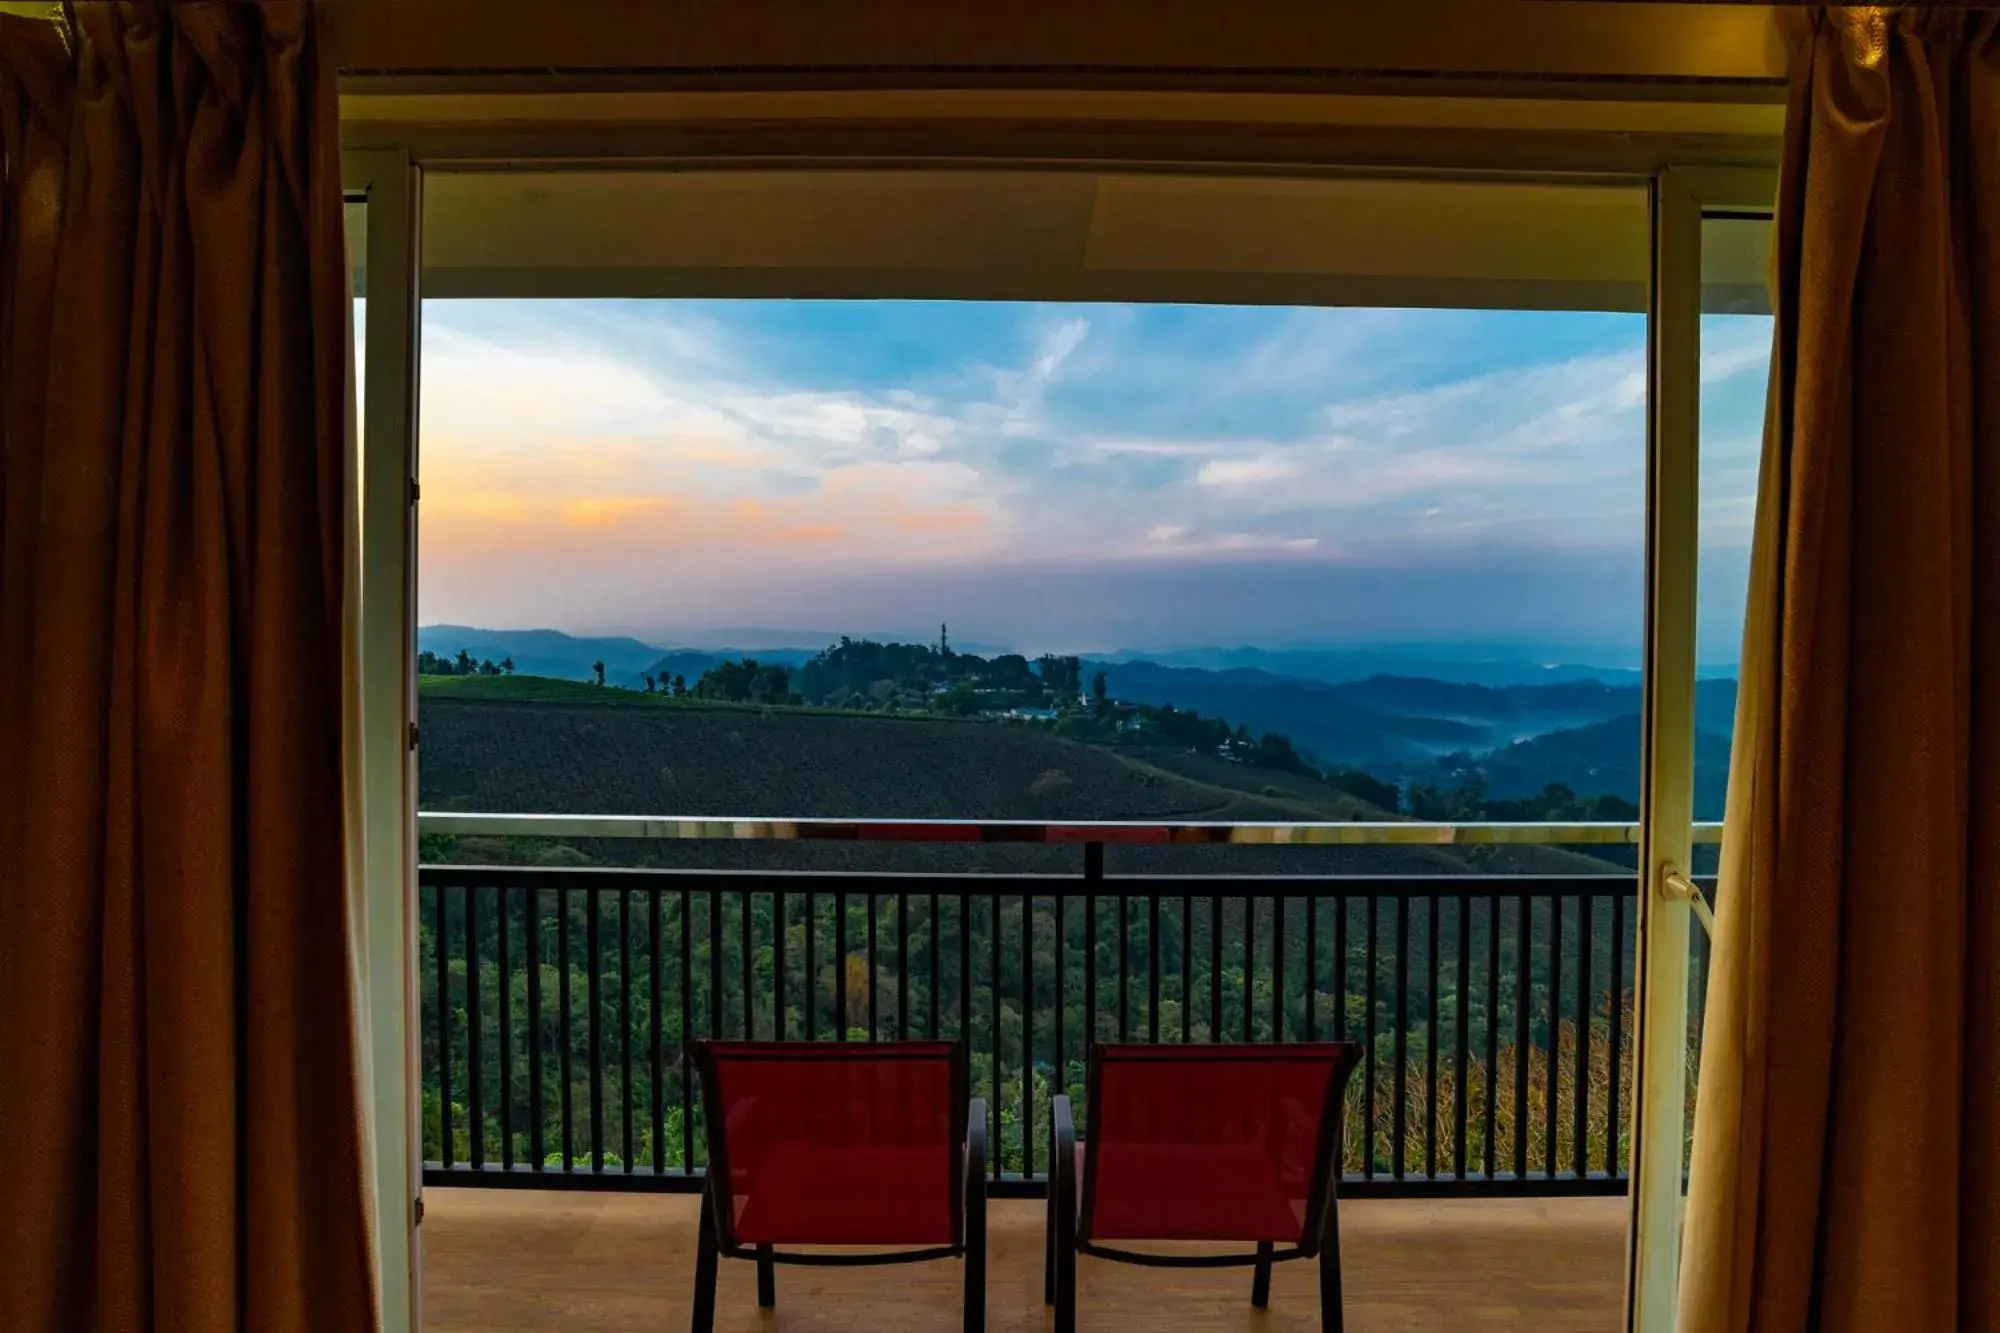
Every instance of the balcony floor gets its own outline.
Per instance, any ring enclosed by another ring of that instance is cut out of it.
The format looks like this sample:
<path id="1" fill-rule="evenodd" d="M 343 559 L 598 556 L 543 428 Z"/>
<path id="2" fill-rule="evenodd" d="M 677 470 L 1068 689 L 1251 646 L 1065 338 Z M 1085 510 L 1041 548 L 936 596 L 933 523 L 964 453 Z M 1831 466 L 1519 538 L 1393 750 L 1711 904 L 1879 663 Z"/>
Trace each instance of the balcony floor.
<path id="1" fill-rule="evenodd" d="M 659 1333 L 687 1328 L 698 1200 L 689 1196 L 434 1188 L 425 1190 L 424 1293 L 426 1333 L 510 1333 L 549 1329 Z M 1626 1203 L 1622 1198 L 1349 1202 L 1341 1208 L 1348 1329 L 1355 1333 L 1442 1329 L 1598 1333 L 1616 1326 L 1621 1310 Z M 723 1260 L 718 1301 L 718 1330 L 957 1329 L 960 1267 L 954 1262 L 871 1269 L 779 1268 L 777 1310 L 765 1315 L 755 1307 L 753 1265 Z M 1145 1269 L 1084 1258 L 1079 1261 L 1079 1324 L 1082 1329 L 1301 1331 L 1317 1328 L 1315 1280 L 1310 1263 L 1278 1265 L 1269 1310 L 1258 1316 L 1248 1304 L 1249 1272 Z M 1049 1328 L 1041 1297 L 1042 1203 L 1001 1199 L 990 1204 L 989 1327 L 998 1333 Z"/>

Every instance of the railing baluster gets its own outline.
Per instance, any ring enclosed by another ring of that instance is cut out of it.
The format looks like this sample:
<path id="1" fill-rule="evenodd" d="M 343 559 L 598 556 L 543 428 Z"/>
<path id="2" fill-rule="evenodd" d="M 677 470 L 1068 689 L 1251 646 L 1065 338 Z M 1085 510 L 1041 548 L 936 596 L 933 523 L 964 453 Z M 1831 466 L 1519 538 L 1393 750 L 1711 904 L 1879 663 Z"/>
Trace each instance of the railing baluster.
<path id="1" fill-rule="evenodd" d="M 1594 1007 L 1593 935 L 1595 919 L 1595 898 L 1579 894 L 1579 930 L 1577 1002 L 1577 1029 L 1573 1101 L 1573 1152 L 1576 1173 L 1580 1179 L 1588 1177 L 1590 1161 L 1588 1141 L 1589 1117 L 1589 1069 L 1590 1031 Z"/>
<path id="2" fill-rule="evenodd" d="M 1305 900 L 1306 959 L 1305 1002 L 1304 1016 L 1306 1041 L 1310 1042 L 1317 1039 L 1317 1019 L 1316 1012 L 1317 990 L 1317 924 L 1321 899 L 1316 895 Z"/>
<path id="3" fill-rule="evenodd" d="M 835 928 L 834 1023 L 837 1041 L 846 1041 L 848 1024 L 847 1013 L 847 901 L 845 890 L 836 890 L 834 894 Z"/>
<path id="4" fill-rule="evenodd" d="M 1254 1039 L 1253 1029 L 1256 919 L 1256 898 L 1246 893 L 1243 898 L 1243 956 L 1242 1039 L 1247 1043 Z"/>
<path id="5" fill-rule="evenodd" d="M 1468 1176 L 1468 1123 L 1470 1091 L 1468 1049 L 1470 1042 L 1471 970 L 1470 896 L 1462 892 L 1457 899 L 1457 940 L 1454 1126 L 1454 1176 L 1461 1182 Z"/>
<path id="6" fill-rule="evenodd" d="M 1210 911 L 1210 934 L 1211 968 L 1209 980 L 1211 1019 L 1208 1039 L 1211 1044 L 1223 1041 L 1222 968 L 1223 953 L 1222 898 L 1218 893 L 1212 892 L 1209 899 Z"/>
<path id="7" fill-rule="evenodd" d="M 929 966 L 929 1037 L 934 1040 L 940 1036 L 940 997 L 941 975 L 940 962 L 941 934 L 938 893 L 934 891 L 929 895 L 927 922 L 929 938 L 928 958 Z"/>
<path id="8" fill-rule="evenodd" d="M 1483 1174 L 1490 1183 L 1497 1170 L 1496 1153 L 1498 1078 L 1498 1031 L 1500 1019 L 1499 973 L 1500 969 L 1501 900 L 1496 894 L 1486 899 L 1488 910 L 1485 1040 L 1483 1116 Z"/>
<path id="9" fill-rule="evenodd" d="M 1019 935 L 1021 955 L 1022 1073 L 1021 1119 L 1023 1127 L 1023 1176 L 1032 1177 L 1034 1173 L 1034 1059 L 1033 898 L 1023 894 Z"/>
<path id="10" fill-rule="evenodd" d="M 604 1103 L 602 1046 L 601 907 L 599 896 L 593 889 L 586 889 L 583 894 L 588 914 L 586 919 L 587 1055 L 589 1070 L 589 1133 L 593 1172 L 602 1173 L 605 1163 L 603 1120 Z"/>
<path id="11" fill-rule="evenodd" d="M 511 996 L 510 973 L 510 893 L 505 885 L 497 889 L 498 913 L 496 918 L 498 1033 L 501 1157 L 503 1169 L 511 1170 L 514 1163 Z"/>
<path id="12" fill-rule="evenodd" d="M 1690 932 L 1693 938 L 1695 957 L 1692 992 L 1694 1005 L 1693 1030 L 1697 1033 L 1704 1031 L 1706 1000 L 1712 960 L 1712 944 L 1708 931 L 1693 927 Z M 1716 887 L 1711 880 L 1702 886 L 1713 894 Z"/>
<path id="13" fill-rule="evenodd" d="M 1623 1054 L 1622 1047 L 1625 999 L 1623 986 L 1624 936 L 1624 895 L 1621 891 L 1611 896 L 1610 1019 L 1609 1045 L 1608 1050 L 1610 1074 L 1607 1102 L 1607 1128 L 1606 1169 L 1609 1176 L 1618 1177 L 1624 1168 L 1621 1146 L 1620 1104 Z"/>
<path id="14" fill-rule="evenodd" d="M 1184 893 L 1181 897 L 1180 941 L 1182 966 L 1179 996 L 1181 1019 L 1181 1042 L 1185 1044 L 1191 1040 L 1192 986 L 1192 957 L 1193 951 L 1192 896 Z"/>
<path id="15" fill-rule="evenodd" d="M 1373 1179 L 1375 1172 L 1376 1096 L 1375 1056 L 1377 1024 L 1378 932 L 1379 904 L 1372 893 L 1366 900 L 1366 911 L 1364 951 L 1365 985 L 1364 1085 L 1367 1152 L 1364 1161 L 1364 1178 Z"/>
<path id="16" fill-rule="evenodd" d="M 1426 1026 L 1425 1176 L 1433 1180 L 1437 1176 L 1438 1076 L 1437 1044 L 1438 1040 L 1440 913 L 1442 899 L 1433 895 L 1426 899 L 1427 936 L 1426 977 L 1428 999 Z"/>
<path id="17" fill-rule="evenodd" d="M 871 891 L 866 894 L 867 902 L 865 924 L 867 1016 L 869 1041 L 879 1040 L 878 1009 L 879 974 L 878 953 L 878 911 L 879 895 Z"/>
<path id="18" fill-rule="evenodd" d="M 909 1036 L 908 1011 L 909 990 L 908 977 L 909 950 L 908 897 L 906 891 L 899 891 L 896 896 L 897 963 L 897 1031 L 899 1040 L 907 1040 Z"/>
<path id="19" fill-rule="evenodd" d="M 1001 1178 L 1004 1147 L 1001 1131 L 1001 1103 L 1004 1084 L 1004 1061 L 1002 1045 L 1002 901 L 996 891 L 988 899 L 988 919 L 990 962 L 987 1017 L 991 1046 L 991 1064 L 989 1070 L 989 1095 L 990 1142 L 993 1146 L 990 1163 L 992 1179 Z"/>
<path id="20" fill-rule="evenodd" d="M 1065 979 L 1066 957 L 1066 896 L 1059 886 L 1051 901 L 1054 929 L 1053 952 L 1054 957 L 1053 990 L 1054 1007 L 1052 1018 L 1053 1056 L 1051 1087 L 1052 1095 L 1067 1095 L 1066 1062 L 1066 986 Z M 1055 1168 L 1051 1161 L 1050 1170 Z"/>
<path id="21" fill-rule="evenodd" d="M 959 966 L 960 1001 L 958 1020 L 958 1038 L 966 1043 L 969 1061 L 974 1051 L 974 1032 L 972 1021 L 971 933 L 970 918 L 970 896 L 962 893 L 958 896 Z"/>
<path id="22" fill-rule="evenodd" d="M 1117 955 L 1117 1025 L 1118 1037 L 1121 1042 L 1129 1040 L 1128 965 L 1130 953 L 1128 911 L 1128 898 L 1122 890 L 1117 897 L 1117 929 L 1114 942 Z"/>
<path id="23" fill-rule="evenodd" d="M 1085 946 L 1084 950 L 1086 1003 L 1085 1046 L 1086 1057 L 1099 1036 L 1097 962 L 1099 946 L 1098 909 L 1098 892 L 1102 886 L 1102 844 L 1086 844 L 1085 881 Z"/>
<path id="24" fill-rule="evenodd" d="M 531 1169 L 541 1171 L 546 1154 L 543 1100 L 543 1030 L 545 1021 L 541 988 L 541 891 L 532 884 L 525 893 L 525 937 L 527 973 L 526 997 L 528 1013 L 527 1035 L 530 1112 L 530 1131 Z"/>
<path id="25" fill-rule="evenodd" d="M 635 1148 L 633 1122 L 632 1036 L 633 1018 L 630 942 L 630 893 L 621 888 L 618 893 L 619 965 L 619 1004 L 621 1075 L 620 1102 L 622 1160 L 625 1173 L 630 1174 L 634 1170 Z"/>
<path id="26" fill-rule="evenodd" d="M 436 970 L 437 1025 L 440 1079 L 440 1159 L 443 1166 L 448 1168 L 454 1165 L 454 1121 L 452 1097 L 452 1067 L 449 944 L 447 917 L 447 888 L 441 885 L 434 890 L 434 923 Z"/>
<path id="27" fill-rule="evenodd" d="M 650 1164 L 656 1176 L 665 1169 L 665 1133 L 662 1096 L 664 1005 L 661 991 L 664 947 L 660 891 L 655 885 L 648 890 L 649 992 L 651 1038 L 649 1042 L 649 1105 L 651 1124 Z"/>
<path id="28" fill-rule="evenodd" d="M 1159 913 L 1159 899 L 1157 893 L 1149 893 L 1147 897 L 1148 939 L 1148 1041 L 1154 1043 L 1159 1042 L 1160 978 L 1161 959 L 1159 939 L 1160 918 Z"/>
<path id="29" fill-rule="evenodd" d="M 808 1041 L 818 1040 L 819 985 L 816 958 L 816 939 L 817 913 L 815 896 L 809 888 L 805 893 L 804 942 L 805 957 L 804 1000 L 805 1036 Z"/>
<path id="30" fill-rule="evenodd" d="M 1289 907 L 1289 899 L 1275 894 L 1272 898 L 1272 1041 L 1280 1042 L 1284 1041 L 1285 959 L 1285 923 Z"/>
<path id="31" fill-rule="evenodd" d="M 1530 1074 L 1529 1048 L 1530 1044 L 1529 1010 L 1532 988 L 1532 898 L 1524 894 L 1518 898 L 1515 1019 L 1516 1025 L 1516 1044 L 1514 1086 L 1515 1112 L 1514 1135 L 1514 1173 L 1517 1181 L 1526 1179 L 1528 1172 L 1528 1081 Z"/>
<path id="32" fill-rule="evenodd" d="M 1406 893 L 1398 893 L 1394 903 L 1394 973 L 1392 1050 L 1394 1063 L 1392 1079 L 1392 1178 L 1401 1182 L 1405 1174 L 1407 1138 L 1407 1076 L 1408 972 L 1410 949 L 1409 924 L 1409 900 Z"/>
<path id="33" fill-rule="evenodd" d="M 570 890 L 559 886 L 556 896 L 558 915 L 558 950 L 561 960 L 558 985 L 562 1040 L 559 1049 L 559 1072 L 562 1084 L 561 1093 L 562 1169 L 566 1173 L 573 1171 L 574 1147 L 573 1067 L 574 1036 L 572 982 L 572 929 L 570 919 Z"/>
<path id="34" fill-rule="evenodd" d="M 1334 1002 L 1333 1031 L 1335 1041 L 1345 1041 L 1347 1034 L 1347 958 L 1349 917 L 1351 904 L 1346 894 L 1340 894 L 1333 899 L 1336 912 L 1334 920 L 1335 936 L 1331 993 Z"/>
<path id="35" fill-rule="evenodd" d="M 774 1039 L 782 1041 L 790 1038 L 788 1018 L 788 986 L 786 968 L 787 903 L 789 895 L 780 888 L 772 893 L 773 1011 L 772 1032 Z"/>
<path id="36" fill-rule="evenodd" d="M 737 898 L 741 938 L 740 951 L 741 958 L 740 975 L 743 992 L 743 1035 L 746 1040 L 756 1040 L 754 1018 L 755 974 L 754 891 L 747 883 Z"/>
<path id="37" fill-rule="evenodd" d="M 724 898 L 721 890 L 712 890 L 707 897 L 709 946 L 707 958 L 709 977 L 709 994 L 707 1018 L 707 1031 L 712 1038 L 720 1039 L 725 1036 L 724 1003 Z"/>
<path id="38" fill-rule="evenodd" d="M 692 891 L 683 889 L 679 895 L 679 929 L 681 949 L 679 1030 L 681 1038 L 678 1066 L 682 1116 L 683 1173 L 692 1172 L 696 1164 L 692 1086 L 695 1071 L 690 1056 L 693 1034 L 693 982 Z"/>
<path id="39" fill-rule="evenodd" d="M 468 1097 L 469 1160 L 472 1167 L 481 1169 L 485 1162 L 485 1130 L 482 1052 L 484 1041 L 481 1005 L 481 986 L 478 938 L 478 887 L 468 885 L 463 900 L 466 950 Z"/>
<path id="40" fill-rule="evenodd" d="M 1561 1062 L 1559 1033 L 1561 1017 L 1561 957 L 1564 950 L 1563 899 L 1559 890 L 1550 897 L 1550 912 L 1548 1006 L 1548 1033 L 1546 1054 L 1545 1171 L 1550 1178 L 1556 1175 L 1559 1144 L 1559 1079 Z"/>

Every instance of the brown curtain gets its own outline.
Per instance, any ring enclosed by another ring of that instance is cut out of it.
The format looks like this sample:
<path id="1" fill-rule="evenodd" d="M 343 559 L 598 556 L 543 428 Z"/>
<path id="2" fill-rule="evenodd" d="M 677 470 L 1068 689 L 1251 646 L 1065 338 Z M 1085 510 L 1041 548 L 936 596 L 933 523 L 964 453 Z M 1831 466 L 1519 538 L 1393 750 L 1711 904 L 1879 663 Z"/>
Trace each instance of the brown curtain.
<path id="1" fill-rule="evenodd" d="M 361 1330 L 375 1327 L 344 887 L 341 731 L 346 307 L 335 93 L 311 8 L 301 3 L 78 3 L 73 41 L 47 21 L 0 17 L 0 406 L 0 1142 L 0 1324 L 11 1330 Z"/>
<path id="2" fill-rule="evenodd" d="M 2000 20 L 1990 15 L 1854 10 L 1802 16 L 1778 202 L 1776 339 L 1682 1268 L 1681 1327 L 1690 1330 L 2000 1330 Z"/>

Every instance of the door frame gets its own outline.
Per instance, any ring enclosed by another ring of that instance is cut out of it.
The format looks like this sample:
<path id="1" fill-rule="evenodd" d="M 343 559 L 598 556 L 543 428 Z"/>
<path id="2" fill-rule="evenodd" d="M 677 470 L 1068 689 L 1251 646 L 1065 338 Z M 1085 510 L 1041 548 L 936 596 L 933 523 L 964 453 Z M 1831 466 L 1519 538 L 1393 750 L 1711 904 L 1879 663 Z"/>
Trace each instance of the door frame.
<path id="1" fill-rule="evenodd" d="M 1631 1221 L 1627 1249 L 1627 1326 L 1637 1333 L 1669 1333 L 1675 1327 L 1684 1188 L 1691 929 L 1697 928 L 1689 903 L 1669 889 L 1668 876 L 1691 871 L 1699 536 L 1702 219 L 1707 212 L 1769 209 L 1775 196 L 1776 176 L 1772 169 L 1670 165 L 1653 182 L 1654 248 L 1650 309 L 1647 589 L 1642 758 L 1638 995 L 1632 1145 Z"/>
<path id="2" fill-rule="evenodd" d="M 1443 179 L 1619 181 L 1652 189 L 1654 255 L 1650 278 L 1645 681 L 1638 986 L 1625 1327 L 1633 1333 L 1672 1333 L 1677 1279 L 1686 1044 L 1688 906 L 1663 893 L 1666 872 L 1687 867 L 1691 846 L 1699 399 L 1700 223 L 1704 209 L 1768 209 L 1774 193 L 1776 143 L 1763 133 L 1719 142 L 1672 135 L 1571 135 L 1491 140 L 1422 127 L 1348 137 L 1345 153 L 1320 135 L 1282 139 L 1176 125 L 1145 133 L 1123 127 L 1094 141 L 1103 156 L 1072 164 L 1129 171 L 1411 176 Z M 1050 143 L 1076 150 L 1075 126 L 998 125 L 959 161 L 934 151 L 936 127 L 857 122 L 786 127 L 780 102 L 771 121 L 752 133 L 706 139 L 688 156 L 689 130 L 676 126 L 456 124 L 446 130 L 368 121 L 342 159 L 347 188 L 367 195 L 369 291 L 361 506 L 360 653 L 364 861 L 377 1224 L 385 1330 L 420 1328 L 421 1131 L 417 1060 L 415 757 L 416 492 L 422 179 L 425 168 L 476 170 L 564 166 L 678 168 L 875 166 L 1025 168 L 1048 165 Z M 925 132 L 927 152 L 903 158 L 891 147 L 909 127 Z"/>
<path id="3" fill-rule="evenodd" d="M 421 1124 L 414 752 L 415 686 L 415 486 L 418 373 L 417 268 L 421 175 L 407 152 L 390 149 L 342 153 L 344 192 L 366 201 L 367 313 L 363 359 L 355 378 L 364 395 L 356 445 L 358 568 L 350 610 L 356 634 L 356 688 L 348 693 L 359 709 L 358 756 L 350 751 L 351 793 L 360 840 L 362 999 L 364 1080 L 370 1101 L 367 1123 L 379 1314 L 384 1333 L 401 1333 L 421 1327 Z"/>

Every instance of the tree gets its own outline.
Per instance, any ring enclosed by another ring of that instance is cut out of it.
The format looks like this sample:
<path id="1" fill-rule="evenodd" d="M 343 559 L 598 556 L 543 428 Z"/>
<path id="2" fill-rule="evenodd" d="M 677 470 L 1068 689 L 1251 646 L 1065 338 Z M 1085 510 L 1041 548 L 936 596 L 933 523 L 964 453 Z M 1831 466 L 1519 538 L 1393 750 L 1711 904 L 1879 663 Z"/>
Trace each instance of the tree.
<path id="1" fill-rule="evenodd" d="M 644 675 L 644 692 L 650 695 L 656 692 L 656 681 L 654 676 L 650 673 Z"/>
<path id="2" fill-rule="evenodd" d="M 760 664 L 754 657 L 721 663 L 704 674 L 697 682 L 693 691 L 696 697 L 736 702 L 754 702 L 768 705 L 792 702 L 788 667 L 775 664 Z"/>
<path id="3" fill-rule="evenodd" d="M 596 677 L 596 683 L 601 687 L 605 685 L 606 665 L 602 660 L 596 660 L 592 667 Z"/>
<path id="4" fill-rule="evenodd" d="M 939 711 L 956 716 L 974 716 L 980 711 L 980 703 L 977 693 L 967 681 L 961 680 L 954 683 L 935 700 L 933 706 Z"/>
<path id="5" fill-rule="evenodd" d="M 511 656 L 506 656 L 500 664 L 503 673 L 510 676 L 515 673 L 515 664 Z"/>
<path id="6" fill-rule="evenodd" d="M 1091 686 L 1093 697 L 1100 706 L 1108 702 L 1108 680 L 1106 672 L 1100 668 L 1094 674 Z"/>
<path id="7" fill-rule="evenodd" d="M 456 658 L 456 674 L 470 676 L 473 672 L 473 662 L 469 652 L 461 647 Z"/>
<path id="8" fill-rule="evenodd" d="M 687 683 L 684 674 L 676 673 L 672 680 L 672 695 L 677 698 L 686 696 L 687 691 Z"/>

